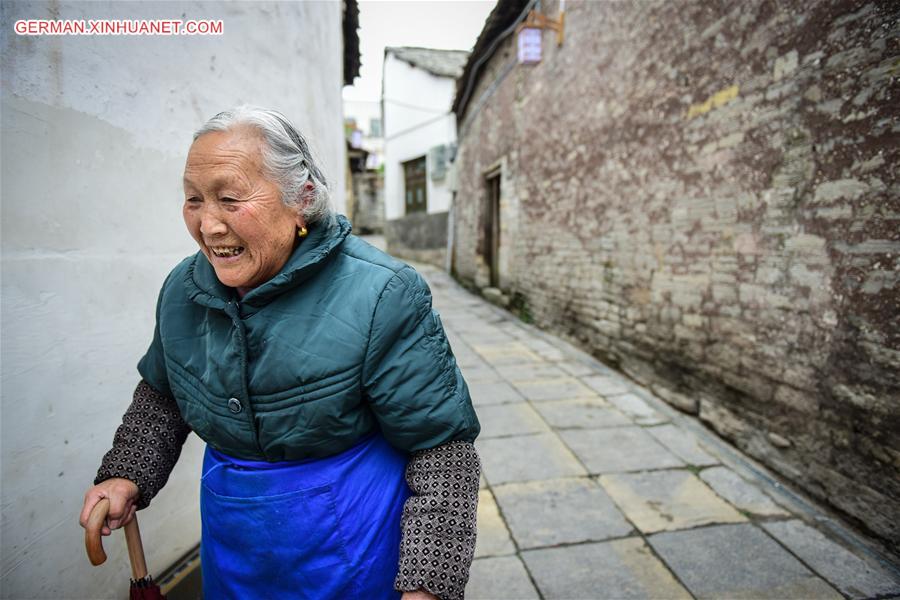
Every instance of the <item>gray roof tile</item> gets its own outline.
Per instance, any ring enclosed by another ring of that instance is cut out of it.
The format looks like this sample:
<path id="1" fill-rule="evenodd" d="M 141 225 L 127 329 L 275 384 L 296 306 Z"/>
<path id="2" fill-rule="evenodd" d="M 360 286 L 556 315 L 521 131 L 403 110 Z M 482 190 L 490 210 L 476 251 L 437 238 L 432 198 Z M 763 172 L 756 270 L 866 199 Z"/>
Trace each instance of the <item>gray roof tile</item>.
<path id="1" fill-rule="evenodd" d="M 469 52 L 460 50 L 448 50 L 413 47 L 387 47 L 384 52 L 392 54 L 401 60 L 438 76 L 456 78 L 461 74 L 464 66 L 468 60 Z"/>

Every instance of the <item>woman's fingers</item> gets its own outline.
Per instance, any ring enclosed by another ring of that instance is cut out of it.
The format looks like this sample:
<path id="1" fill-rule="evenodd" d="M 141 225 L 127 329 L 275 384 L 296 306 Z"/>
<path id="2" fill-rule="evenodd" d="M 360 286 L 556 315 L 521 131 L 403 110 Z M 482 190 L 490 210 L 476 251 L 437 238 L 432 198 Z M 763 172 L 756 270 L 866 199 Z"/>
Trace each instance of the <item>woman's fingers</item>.
<path id="1" fill-rule="evenodd" d="M 109 503 L 108 515 L 101 530 L 102 535 L 109 535 L 109 530 L 118 528 L 127 523 L 136 511 L 136 501 L 138 497 L 138 488 L 133 482 L 118 478 L 105 481 L 92 487 L 86 492 L 83 507 L 79 519 L 81 526 L 86 528 L 92 511 L 98 502 L 102 499 L 108 499 Z"/>
<path id="2" fill-rule="evenodd" d="M 83 507 L 79 517 L 79 523 L 83 528 L 87 527 L 90 514 L 97 503 L 104 496 L 100 494 L 95 486 L 86 492 Z"/>
<path id="3" fill-rule="evenodd" d="M 107 558 L 102 546 L 101 536 L 110 536 L 113 530 L 124 525 L 134 518 L 137 508 L 136 503 L 139 493 L 137 485 L 127 479 L 113 478 L 91 487 L 85 494 L 83 507 L 79 519 L 80 524 L 85 528 L 85 543 L 88 556 L 92 564 L 97 565 L 102 564 Z"/>
<path id="4" fill-rule="evenodd" d="M 109 490 L 108 496 L 110 500 L 110 510 L 107 519 L 107 524 L 113 529 L 120 527 L 127 516 L 130 509 L 133 504 L 133 499 L 124 494 L 117 488 Z"/>
<path id="5" fill-rule="evenodd" d="M 107 525 L 109 529 L 117 529 L 124 526 L 133 519 L 136 512 L 136 505 L 133 500 L 129 499 L 125 501 L 125 507 L 118 517 L 113 517 L 113 513 L 111 509 L 110 514 L 110 518 L 107 519 Z"/>

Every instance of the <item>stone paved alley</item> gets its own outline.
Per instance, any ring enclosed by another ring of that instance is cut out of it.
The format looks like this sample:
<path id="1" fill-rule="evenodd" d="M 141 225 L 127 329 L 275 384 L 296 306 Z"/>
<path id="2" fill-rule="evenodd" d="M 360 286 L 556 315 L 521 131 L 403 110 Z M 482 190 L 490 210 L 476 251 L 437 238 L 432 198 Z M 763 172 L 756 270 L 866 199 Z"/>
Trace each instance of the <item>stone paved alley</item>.
<path id="1" fill-rule="evenodd" d="M 418 265 L 429 284 L 456 357 L 468 383 L 483 430 L 476 443 L 483 462 L 476 555 L 466 598 L 841 598 L 891 597 L 900 593 L 900 577 L 896 567 L 882 561 L 846 529 L 776 482 L 773 476 L 704 429 L 696 420 L 676 412 L 643 388 L 571 346 L 528 325 L 465 290 L 437 268 Z"/>

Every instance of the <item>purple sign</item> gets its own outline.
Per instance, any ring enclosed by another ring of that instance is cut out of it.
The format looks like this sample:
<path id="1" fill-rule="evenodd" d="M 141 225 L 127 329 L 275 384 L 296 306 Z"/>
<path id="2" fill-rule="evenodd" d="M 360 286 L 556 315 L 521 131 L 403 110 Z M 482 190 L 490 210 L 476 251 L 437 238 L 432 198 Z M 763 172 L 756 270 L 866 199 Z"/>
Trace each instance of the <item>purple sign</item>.
<path id="1" fill-rule="evenodd" d="M 542 50 L 542 30 L 535 28 L 523 28 L 518 35 L 518 60 L 520 64 L 534 64 L 541 62 Z"/>

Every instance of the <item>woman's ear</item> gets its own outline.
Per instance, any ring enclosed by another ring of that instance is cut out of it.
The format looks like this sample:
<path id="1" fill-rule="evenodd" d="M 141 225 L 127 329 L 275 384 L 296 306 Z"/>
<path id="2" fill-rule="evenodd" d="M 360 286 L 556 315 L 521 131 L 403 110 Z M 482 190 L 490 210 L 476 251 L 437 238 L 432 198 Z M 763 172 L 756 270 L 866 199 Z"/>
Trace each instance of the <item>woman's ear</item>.
<path id="1" fill-rule="evenodd" d="M 315 189 L 315 185 L 311 180 L 307 180 L 303 185 L 299 192 L 300 202 L 303 207 L 307 206 L 314 201 L 313 194 Z"/>
<path id="2" fill-rule="evenodd" d="M 308 180 L 303 185 L 299 192 L 299 206 L 296 217 L 298 228 L 305 228 L 306 224 L 305 216 L 303 216 L 304 210 L 313 200 L 313 193 L 315 189 L 313 182 Z"/>

